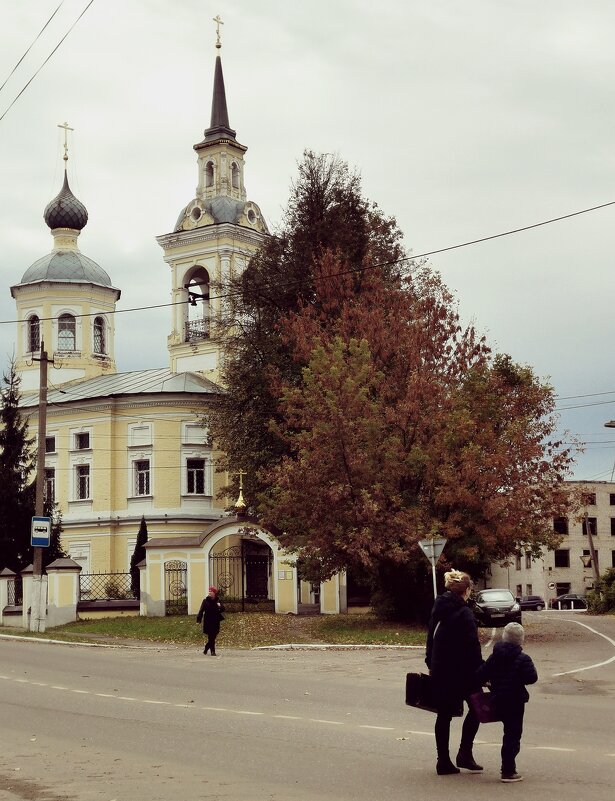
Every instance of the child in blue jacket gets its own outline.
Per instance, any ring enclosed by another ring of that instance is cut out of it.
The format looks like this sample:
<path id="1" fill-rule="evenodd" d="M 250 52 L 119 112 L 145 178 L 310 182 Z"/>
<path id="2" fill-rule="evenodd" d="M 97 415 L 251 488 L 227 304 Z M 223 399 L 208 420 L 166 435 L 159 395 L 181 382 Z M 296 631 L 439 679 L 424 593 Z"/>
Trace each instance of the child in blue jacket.
<path id="1" fill-rule="evenodd" d="M 503 722 L 504 731 L 501 752 L 501 782 L 520 782 L 523 777 L 517 773 L 515 760 L 520 750 L 525 703 L 530 699 L 525 685 L 536 683 L 538 676 L 533 661 L 522 649 L 525 633 L 523 627 L 518 623 L 510 623 L 503 628 L 502 641 L 495 644 L 493 652 L 477 672 L 477 678 L 481 685 L 489 683 L 496 706 Z"/>

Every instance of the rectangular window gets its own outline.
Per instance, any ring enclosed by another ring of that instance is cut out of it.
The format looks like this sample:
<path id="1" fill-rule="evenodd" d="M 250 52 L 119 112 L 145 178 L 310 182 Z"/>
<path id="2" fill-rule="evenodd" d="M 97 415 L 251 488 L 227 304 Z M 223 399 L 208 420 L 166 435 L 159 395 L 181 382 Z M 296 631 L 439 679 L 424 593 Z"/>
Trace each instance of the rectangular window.
<path id="1" fill-rule="evenodd" d="M 582 531 L 583 535 L 587 536 L 589 530 L 592 536 L 597 536 L 597 518 L 593 517 L 587 517 L 582 520 Z"/>
<path id="2" fill-rule="evenodd" d="M 615 550 L 613 550 L 611 551 L 612 559 L 612 567 L 615 567 Z"/>
<path id="3" fill-rule="evenodd" d="M 569 549 L 556 549 L 554 552 L 554 562 L 556 568 L 567 568 L 570 566 Z"/>
<path id="4" fill-rule="evenodd" d="M 135 489 L 135 496 L 141 496 L 150 495 L 150 464 L 149 460 L 139 460 L 134 463 Z"/>
<path id="5" fill-rule="evenodd" d="M 527 596 L 531 596 L 533 593 L 533 585 L 531 584 L 526 584 L 526 594 Z"/>
<path id="6" fill-rule="evenodd" d="M 90 465 L 78 465 L 76 468 L 76 498 L 80 500 L 90 499 Z"/>
<path id="7" fill-rule="evenodd" d="M 49 436 L 45 438 L 45 453 L 52 453 L 56 452 L 56 440 L 55 436 Z"/>
<path id="8" fill-rule="evenodd" d="M 532 564 L 531 553 L 526 551 L 525 556 L 525 568 L 527 569 L 531 569 Z"/>
<path id="9" fill-rule="evenodd" d="M 596 505 L 596 492 L 583 492 L 581 498 L 582 504 L 586 506 L 591 505 Z"/>
<path id="10" fill-rule="evenodd" d="M 521 568 L 521 558 L 520 554 L 517 554 L 515 557 L 515 568 L 516 570 L 520 570 Z"/>
<path id="11" fill-rule="evenodd" d="M 521 584 L 517 584 L 516 587 L 516 597 L 520 597 L 522 594 L 522 586 Z"/>
<path id="12" fill-rule="evenodd" d="M 556 534 L 563 535 L 568 535 L 569 531 L 568 526 L 568 519 L 564 517 L 559 517 L 553 519 L 553 527 Z"/>
<path id="13" fill-rule="evenodd" d="M 205 494 L 205 459 L 187 459 L 187 493 L 200 495 Z"/>
<path id="14" fill-rule="evenodd" d="M 611 536 L 615 536 L 615 518 L 610 518 L 610 526 Z"/>
<path id="15" fill-rule="evenodd" d="M 52 503 L 55 502 L 55 468 L 45 468 L 44 477 L 44 496 L 46 500 Z"/>
<path id="16" fill-rule="evenodd" d="M 614 506 L 615 504 L 615 493 L 610 493 L 609 496 L 609 502 L 611 506 Z"/>
<path id="17" fill-rule="evenodd" d="M 76 450 L 84 450 L 90 448 L 90 436 L 89 432 L 79 432 L 74 435 L 74 446 Z"/>

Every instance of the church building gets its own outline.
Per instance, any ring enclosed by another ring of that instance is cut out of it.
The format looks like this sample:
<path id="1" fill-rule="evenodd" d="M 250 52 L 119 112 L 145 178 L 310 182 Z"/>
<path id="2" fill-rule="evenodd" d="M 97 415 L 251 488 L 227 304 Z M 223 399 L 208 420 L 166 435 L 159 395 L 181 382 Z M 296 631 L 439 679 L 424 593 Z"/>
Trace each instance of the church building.
<path id="1" fill-rule="evenodd" d="M 201 422 L 208 403 L 225 388 L 220 385 L 221 344 L 214 332 L 228 278 L 241 272 L 269 232 L 258 205 L 246 198 L 244 147 L 230 126 L 218 39 L 210 124 L 196 145 L 197 179 L 196 196 L 182 209 L 172 231 L 158 236 L 172 289 L 171 330 L 167 340 L 170 363 L 165 368 L 117 373 L 114 313 L 121 293 L 105 269 L 80 251 L 80 240 L 89 212 L 71 191 L 66 168 L 61 192 L 45 207 L 44 218 L 53 238 L 52 252 L 34 262 L 11 289 L 17 308 L 16 368 L 22 380 L 22 412 L 28 416 L 31 433 L 37 435 L 39 356 L 43 348 L 53 362 L 45 436 L 45 476 L 47 497 L 54 498 L 62 515 L 62 547 L 81 568 L 80 600 L 96 597 L 95 578 L 101 573 L 113 587 L 113 575 L 128 571 L 142 517 L 148 528 L 147 557 L 141 571 L 141 614 L 163 615 L 174 609 L 195 613 L 210 584 L 217 585 L 227 598 L 258 603 L 279 612 L 297 612 L 302 603 L 316 602 L 323 613 L 345 611 L 345 580 L 342 575 L 316 588 L 298 580 L 294 556 L 285 553 L 271 533 L 243 516 L 241 505 L 229 514 L 216 496 L 229 477 L 215 471 L 217 452 Z"/>

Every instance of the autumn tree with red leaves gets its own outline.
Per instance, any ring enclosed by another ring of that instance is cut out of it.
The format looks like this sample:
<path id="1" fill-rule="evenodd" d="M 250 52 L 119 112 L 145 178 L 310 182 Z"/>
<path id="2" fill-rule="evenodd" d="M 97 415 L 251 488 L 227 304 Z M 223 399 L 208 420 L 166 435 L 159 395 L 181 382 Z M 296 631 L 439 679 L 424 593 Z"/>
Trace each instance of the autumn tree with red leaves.
<path id="1" fill-rule="evenodd" d="M 265 474 L 268 489 L 260 495 L 260 511 L 269 523 L 276 526 L 286 547 L 296 550 L 323 578 L 350 566 L 362 566 L 379 576 L 381 588 L 389 582 L 395 608 L 417 605 L 425 589 L 426 564 L 417 546 L 418 540 L 435 535 L 449 539 L 445 559 L 479 577 L 489 564 L 521 548 L 538 553 L 541 547 L 555 544 L 551 518 L 567 514 L 572 501 L 562 484 L 573 459 L 570 450 L 551 438 L 555 430 L 553 389 L 539 381 L 530 368 L 514 364 L 508 356 L 493 354 L 471 326 L 462 330 L 452 296 L 430 269 L 422 268 L 396 286 L 384 283 L 378 269 L 367 269 L 360 291 L 356 290 L 339 260 L 329 255 L 323 258 L 315 283 L 318 303 L 304 305 L 284 320 L 285 340 L 297 361 L 304 364 L 301 383 L 279 380 L 276 384 L 283 423 L 274 428 L 290 451 Z"/>
<path id="2" fill-rule="evenodd" d="M 527 368 L 491 351 L 472 326 L 462 328 L 452 295 L 428 266 L 410 264 L 405 274 L 397 263 L 402 254 L 395 223 L 361 198 L 359 181 L 341 164 L 307 153 L 282 234 L 270 240 L 235 284 L 237 298 L 224 375 L 227 391 L 207 420 L 227 460 L 222 466 L 247 470 L 246 495 L 252 510 L 278 533 L 283 544 L 300 556 L 305 576 L 321 580 L 343 569 L 370 574 L 380 594 L 379 605 L 403 617 L 419 616 L 430 600 L 429 568 L 416 543 L 434 534 L 448 538 L 445 560 L 479 578 L 489 564 L 521 548 L 537 553 L 543 545 L 554 545 L 551 519 L 569 513 L 572 502 L 562 484 L 572 462 L 572 452 L 555 439 L 554 392 Z"/>

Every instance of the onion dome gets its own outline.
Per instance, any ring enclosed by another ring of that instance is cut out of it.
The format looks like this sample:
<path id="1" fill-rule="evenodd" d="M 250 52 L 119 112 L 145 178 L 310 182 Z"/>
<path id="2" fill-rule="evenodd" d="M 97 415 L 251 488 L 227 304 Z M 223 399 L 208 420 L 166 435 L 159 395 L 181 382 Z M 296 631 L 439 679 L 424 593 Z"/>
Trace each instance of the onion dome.
<path id="1" fill-rule="evenodd" d="M 87 223 L 88 219 L 88 212 L 84 205 L 75 197 L 70 189 L 66 172 L 65 170 L 63 187 L 60 192 L 46 207 L 44 213 L 44 219 L 49 228 L 53 230 L 57 228 L 67 228 L 81 231 Z"/>

